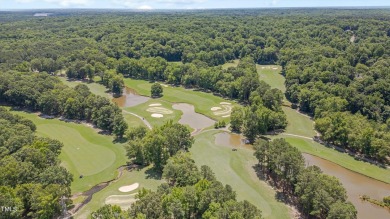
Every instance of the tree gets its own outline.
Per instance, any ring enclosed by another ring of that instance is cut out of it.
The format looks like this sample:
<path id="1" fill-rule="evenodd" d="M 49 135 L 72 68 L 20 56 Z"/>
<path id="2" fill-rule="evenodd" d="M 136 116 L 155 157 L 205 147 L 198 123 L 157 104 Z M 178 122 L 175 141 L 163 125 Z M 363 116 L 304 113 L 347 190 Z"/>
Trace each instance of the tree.
<path id="1" fill-rule="evenodd" d="M 154 83 L 151 88 L 151 96 L 155 98 L 156 97 L 161 97 L 163 94 L 163 86 L 162 88 L 161 84 L 158 83 Z"/>
<path id="2" fill-rule="evenodd" d="M 357 217 L 357 211 L 353 205 L 349 202 L 344 203 L 339 201 L 337 201 L 330 206 L 330 209 L 327 217 L 325 218 L 330 219 L 356 219 Z"/>
<path id="3" fill-rule="evenodd" d="M 104 205 L 104 206 L 98 209 L 98 210 L 91 213 L 91 217 L 94 219 L 122 219 L 131 218 L 124 213 L 119 206 L 115 205 L 114 206 L 110 205 Z"/>
<path id="4" fill-rule="evenodd" d="M 243 109 L 239 107 L 233 107 L 231 115 L 231 120 L 230 124 L 231 124 L 232 131 L 236 132 L 240 132 L 242 127 L 244 118 L 243 117 Z"/>
<path id="5" fill-rule="evenodd" d="M 194 161 L 190 158 L 189 154 L 184 153 L 180 152 L 175 155 L 169 159 L 163 170 L 163 176 L 171 186 L 176 186 L 181 187 L 193 185 L 197 183 L 200 179 L 200 173 Z"/>

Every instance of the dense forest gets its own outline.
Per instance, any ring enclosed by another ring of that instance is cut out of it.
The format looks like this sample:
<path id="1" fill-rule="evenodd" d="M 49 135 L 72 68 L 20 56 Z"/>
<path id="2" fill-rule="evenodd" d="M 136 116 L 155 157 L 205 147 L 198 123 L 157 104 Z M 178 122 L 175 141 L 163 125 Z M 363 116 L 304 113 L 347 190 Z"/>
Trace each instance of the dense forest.
<path id="1" fill-rule="evenodd" d="M 61 151 L 62 143 L 53 139 L 38 137 L 35 134 L 36 127 L 33 122 L 20 116 L 11 114 L 8 110 L 0 107 L 0 205 L 6 207 L 10 207 L 10 211 L 2 211 L 0 218 L 14 219 L 25 218 L 52 218 L 59 215 L 63 207 L 60 200 L 67 200 L 71 193 L 70 188 L 72 180 L 72 176 L 64 167 L 60 166 L 58 157 Z"/>
<path id="2" fill-rule="evenodd" d="M 53 11 L 53 15 L 45 18 L 33 17 L 34 11 L 13 12 L 0 12 L 0 103 L 54 117 L 87 122 L 120 138 L 127 137 L 127 155 L 134 163 L 142 165 L 153 164 L 169 183 L 161 185 L 157 191 L 142 190 L 138 195 L 139 199 L 129 211 L 123 212 L 115 206 L 106 206 L 93 213 L 91 217 L 102 218 L 117 215 L 126 218 L 260 218 L 261 212 L 247 201 L 238 202 L 230 186 L 218 182 L 209 167 L 203 166 L 199 169 L 185 152 L 192 146 L 193 139 L 185 126 L 169 123 L 149 131 L 142 128 L 128 129 L 120 108 L 107 99 L 92 94 L 84 84 L 69 89 L 54 75 L 63 74 L 70 79 L 95 81 L 97 77 L 114 95 L 120 95 L 124 87 L 124 78 L 129 77 L 197 89 L 238 101 L 244 106 L 234 108 L 231 117 L 231 129 L 244 135 L 255 147 L 259 164 L 258 168 L 299 207 L 308 218 L 337 218 L 340 214 L 347 218 L 356 218 L 356 210 L 346 199 L 346 193 L 339 181 L 324 174 L 316 167 L 304 168 L 302 154 L 282 140 L 263 142 L 257 138 L 270 131 L 286 128 L 287 122 L 281 107 L 284 97 L 282 92 L 259 80 L 256 64 L 281 64 L 286 81 L 286 98 L 299 110 L 312 116 L 322 141 L 385 164 L 390 162 L 390 10 L 328 9 L 280 9 L 269 10 L 164 11 L 153 13 L 122 11 L 107 13 L 108 11 L 73 10 Z M 70 195 L 71 175 L 57 163 L 62 145 L 59 141 L 34 136 L 35 124 L 0 108 L 0 196 L 0 206 L 17 206 L 7 218 L 50 218 L 59 214 L 61 208 L 59 200 Z M 225 69 L 221 65 L 240 58 L 238 66 Z"/>
<path id="3" fill-rule="evenodd" d="M 35 71 L 52 73 L 58 70 L 65 70 L 69 77 L 82 79 L 100 76 L 104 84 L 115 93 L 120 94 L 123 87 L 122 76 L 162 81 L 207 90 L 248 103 L 250 95 L 260 87 L 255 70 L 245 64 L 240 67 L 223 70 L 218 66 L 231 60 L 240 58 L 263 64 L 281 64 L 286 78 L 287 98 L 298 106 L 301 111 L 311 114 L 315 117 L 317 130 L 322 134 L 322 140 L 384 163 L 389 162 L 390 146 L 389 67 L 390 35 L 388 10 L 356 10 L 297 9 L 291 10 L 279 9 L 277 10 L 249 10 L 189 11 L 185 13 L 178 11 L 165 11 L 158 13 L 127 12 L 105 13 L 108 11 L 91 11 L 87 10 L 54 12 L 53 17 L 41 18 L 29 17 L 34 13 L 29 11 L 10 14 L 5 12 L 0 14 L 0 67 L 3 71 L 14 70 L 24 72 Z M 283 128 L 285 122 L 278 119 L 275 124 L 271 124 L 265 129 Z M 281 114 L 272 117 L 282 118 Z"/>
<path id="4" fill-rule="evenodd" d="M 20 73 L 11 71 L 0 74 L 0 104 L 7 104 L 24 109 L 35 111 L 39 111 L 45 116 L 61 116 L 66 119 L 91 122 L 98 128 L 114 134 L 121 139 L 127 129 L 127 124 L 124 120 L 120 109 L 106 98 L 92 94 L 87 86 L 83 84 L 78 85 L 74 88 L 70 88 L 61 83 L 58 78 L 49 75 L 45 73 L 41 74 L 37 73 Z"/>

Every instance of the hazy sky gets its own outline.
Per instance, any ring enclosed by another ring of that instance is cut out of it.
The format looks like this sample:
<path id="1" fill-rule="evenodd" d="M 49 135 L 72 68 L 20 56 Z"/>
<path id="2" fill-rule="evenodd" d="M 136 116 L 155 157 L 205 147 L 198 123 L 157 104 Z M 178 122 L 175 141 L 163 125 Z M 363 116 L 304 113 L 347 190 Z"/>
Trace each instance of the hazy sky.
<path id="1" fill-rule="evenodd" d="M 191 9 L 214 8 L 239 8 L 282 7 L 313 7 L 336 6 L 390 6 L 390 0 L 0 0 L 0 10 L 5 9 L 32 9 L 55 8 L 124 8 L 139 9 Z"/>

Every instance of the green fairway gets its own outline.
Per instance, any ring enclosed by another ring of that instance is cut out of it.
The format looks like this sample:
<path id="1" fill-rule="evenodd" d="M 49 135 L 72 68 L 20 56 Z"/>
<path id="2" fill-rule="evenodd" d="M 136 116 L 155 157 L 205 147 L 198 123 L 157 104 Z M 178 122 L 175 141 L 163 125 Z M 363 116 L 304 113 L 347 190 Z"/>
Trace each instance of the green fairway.
<path id="1" fill-rule="evenodd" d="M 72 194 L 82 192 L 87 190 L 99 183 L 110 180 L 116 176 L 116 169 L 120 166 L 126 163 L 125 151 L 122 145 L 112 143 L 113 139 L 112 136 L 107 136 L 98 134 L 97 131 L 83 124 L 69 123 L 55 119 L 45 119 L 41 118 L 35 114 L 14 111 L 14 113 L 18 114 L 31 120 L 37 125 L 37 134 L 40 136 L 49 137 L 61 141 L 64 145 L 60 158 L 63 166 L 67 168 L 73 175 L 74 180 L 71 186 Z M 79 175 L 85 175 L 80 180 Z"/>
<path id="2" fill-rule="evenodd" d="M 112 195 L 124 195 L 136 193 L 142 188 L 151 189 L 155 191 L 159 185 L 164 181 L 153 176 L 153 172 L 150 169 L 150 167 L 147 167 L 140 170 L 127 171 L 125 170 L 122 175 L 118 181 L 112 183 L 104 189 L 93 195 L 92 200 L 79 211 L 75 216 L 76 219 L 79 218 L 81 219 L 88 218 L 90 214 L 98 209 L 104 205 L 106 198 Z M 133 191 L 126 193 L 120 192 L 118 189 L 123 186 L 130 185 L 134 183 L 139 183 L 139 188 Z"/>
<path id="3" fill-rule="evenodd" d="M 146 126 L 143 121 L 139 118 L 133 115 L 129 114 L 123 113 L 123 116 L 128 125 L 128 127 L 135 127 L 142 126 L 146 127 Z"/>
<path id="4" fill-rule="evenodd" d="M 172 104 L 158 99 L 151 99 L 145 103 L 132 107 L 125 108 L 124 110 L 137 114 L 149 121 L 152 126 L 158 126 L 163 125 L 166 121 L 171 120 L 175 122 L 179 121 L 180 117 L 181 117 L 182 113 L 180 110 L 176 110 L 172 108 Z M 165 117 L 159 118 L 155 118 L 151 116 L 154 113 L 162 114 Z M 163 109 L 167 109 L 166 110 L 168 114 L 164 114 L 164 112 L 159 112 L 159 108 Z M 150 110 L 154 108 L 157 108 L 156 112 L 149 112 L 146 110 Z M 161 106 L 150 106 L 148 106 L 152 104 L 161 104 Z"/>
<path id="5" fill-rule="evenodd" d="M 282 106 L 282 108 L 287 117 L 288 124 L 285 131 L 286 133 L 305 136 L 310 138 L 315 137 L 316 133 L 314 129 L 314 124 L 312 120 L 307 116 L 299 113 L 295 110 L 291 108 Z"/>
<path id="6" fill-rule="evenodd" d="M 237 192 L 237 198 L 240 200 L 247 200 L 261 209 L 264 218 L 273 218 L 277 219 L 284 218 L 290 218 L 288 207 L 275 199 L 275 191 L 265 182 L 259 179 L 252 167 L 258 162 L 253 155 L 253 151 L 245 148 L 239 148 L 238 151 L 233 152 L 231 147 L 216 145 L 214 134 L 218 133 L 218 131 L 208 131 L 196 136 L 195 144 L 193 146 L 190 150 L 192 157 L 196 162 L 198 166 L 205 165 L 210 166 L 215 173 L 218 180 L 219 180 L 224 184 L 228 184 L 232 186 L 233 190 Z"/>
<path id="7" fill-rule="evenodd" d="M 286 91 L 284 83 L 285 83 L 285 79 L 283 75 L 281 75 L 281 70 L 282 70 L 281 66 L 273 65 L 256 65 L 256 68 L 259 75 L 260 80 L 262 80 L 269 84 L 272 88 L 276 88 L 280 90 L 284 93 Z"/>
<path id="8" fill-rule="evenodd" d="M 93 94 L 108 98 L 109 99 L 113 98 L 112 97 L 110 93 L 108 92 L 106 87 L 99 83 L 93 82 L 89 83 L 78 81 L 73 80 L 69 81 L 66 77 L 58 77 L 64 84 L 72 88 L 79 84 L 83 84 L 87 85 L 87 86 Z"/>
<path id="9" fill-rule="evenodd" d="M 211 118 L 216 120 L 220 120 L 225 119 L 220 116 L 215 115 L 211 110 L 212 107 L 219 107 L 221 102 L 231 102 L 234 106 L 234 102 L 226 100 L 220 97 L 216 96 L 211 93 L 208 93 L 186 89 L 182 87 L 173 87 L 169 86 L 167 87 L 163 86 L 164 91 L 163 96 L 161 99 L 172 103 L 186 103 L 194 105 L 196 112 L 207 116 Z M 150 91 L 152 83 L 142 80 L 138 80 L 127 78 L 126 77 L 125 82 L 126 86 L 131 88 L 137 91 L 141 95 L 150 96 Z"/>

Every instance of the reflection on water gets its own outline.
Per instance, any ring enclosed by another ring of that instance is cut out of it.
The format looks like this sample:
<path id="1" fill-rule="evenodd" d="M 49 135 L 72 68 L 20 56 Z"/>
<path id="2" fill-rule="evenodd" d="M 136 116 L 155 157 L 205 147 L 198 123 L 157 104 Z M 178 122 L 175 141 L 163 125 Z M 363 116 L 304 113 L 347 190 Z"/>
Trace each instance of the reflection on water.
<path id="1" fill-rule="evenodd" d="M 248 144 L 245 144 L 245 140 L 241 135 L 237 134 L 230 133 L 226 132 L 222 132 L 215 135 L 215 143 L 218 145 L 225 146 L 229 146 L 237 148 L 242 147 L 249 149 L 253 149 L 252 145 Z"/>
<path id="2" fill-rule="evenodd" d="M 372 204 L 368 202 L 364 202 L 358 197 L 362 195 L 367 195 L 374 199 L 381 200 L 386 196 L 390 196 L 390 185 L 370 178 L 360 174 L 354 172 L 344 168 L 336 164 L 321 158 L 312 155 L 306 154 L 302 154 L 305 158 L 307 165 L 315 165 L 321 168 L 324 173 L 338 178 L 346 189 L 347 190 L 348 200 L 352 202 L 355 206 L 358 212 L 358 218 L 364 219 L 368 218 L 383 219 L 390 218 L 390 212 L 383 208 Z"/>
<path id="3" fill-rule="evenodd" d="M 113 100 L 112 101 L 118 105 L 120 107 L 130 107 L 135 106 L 146 102 L 151 98 L 147 97 L 138 95 L 138 93 L 134 90 L 130 88 L 126 87 L 123 91 L 123 95 L 117 98 L 113 98 Z"/>
<path id="4" fill-rule="evenodd" d="M 373 218 L 378 219 L 386 219 L 390 218 L 390 212 L 383 208 L 372 204 L 368 202 L 363 202 L 358 196 L 367 195 L 378 200 L 382 200 L 386 196 L 390 196 L 390 185 L 351 171 L 336 164 L 321 158 L 307 154 L 303 154 L 307 165 L 315 165 L 321 168 L 324 173 L 338 178 L 346 189 L 349 201 L 353 203 L 357 210 L 359 219 L 369 219 Z M 242 136 L 235 134 L 224 132 L 215 135 L 215 144 L 223 146 L 228 146 L 236 148 L 242 147 L 249 148 L 253 147 L 250 145 L 246 145 Z"/>
<path id="5" fill-rule="evenodd" d="M 195 112 L 194 107 L 194 106 L 189 104 L 183 103 L 173 104 L 173 109 L 180 110 L 184 113 L 179 121 L 180 124 L 188 125 L 192 128 L 197 130 L 209 127 L 215 124 L 215 121 L 201 114 Z"/>

